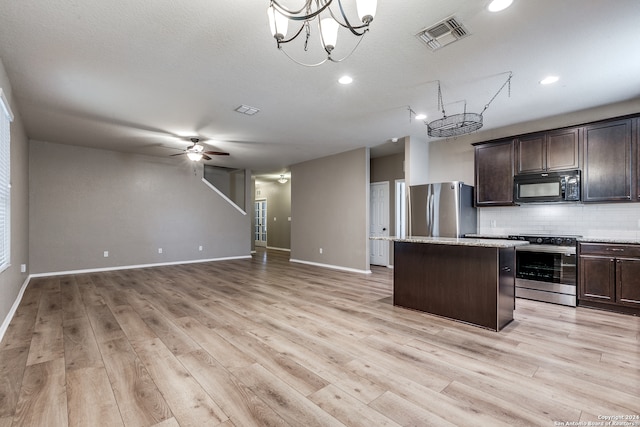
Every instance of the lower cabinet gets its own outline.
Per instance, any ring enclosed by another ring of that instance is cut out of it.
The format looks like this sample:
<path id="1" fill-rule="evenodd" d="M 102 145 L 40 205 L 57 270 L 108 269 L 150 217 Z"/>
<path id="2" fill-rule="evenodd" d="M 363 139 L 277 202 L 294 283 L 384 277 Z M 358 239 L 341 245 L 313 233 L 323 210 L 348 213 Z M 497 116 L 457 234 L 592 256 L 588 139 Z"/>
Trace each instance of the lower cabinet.
<path id="1" fill-rule="evenodd" d="M 578 256 L 579 291 L 578 298 L 580 306 L 590 306 L 640 314 L 640 245 L 585 243 L 579 243 Z"/>

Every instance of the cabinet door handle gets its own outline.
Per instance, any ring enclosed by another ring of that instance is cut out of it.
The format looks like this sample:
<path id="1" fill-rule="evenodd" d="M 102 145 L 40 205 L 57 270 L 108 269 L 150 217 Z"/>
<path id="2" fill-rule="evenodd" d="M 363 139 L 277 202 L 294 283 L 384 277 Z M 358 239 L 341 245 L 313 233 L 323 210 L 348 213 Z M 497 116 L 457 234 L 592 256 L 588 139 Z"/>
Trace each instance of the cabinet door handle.
<path id="1" fill-rule="evenodd" d="M 508 267 L 502 267 L 501 270 L 506 272 L 510 272 L 511 270 L 511 268 L 507 266 Z"/>
<path id="2" fill-rule="evenodd" d="M 624 252 L 625 249 L 621 248 L 606 248 L 607 251 L 618 252 Z"/>

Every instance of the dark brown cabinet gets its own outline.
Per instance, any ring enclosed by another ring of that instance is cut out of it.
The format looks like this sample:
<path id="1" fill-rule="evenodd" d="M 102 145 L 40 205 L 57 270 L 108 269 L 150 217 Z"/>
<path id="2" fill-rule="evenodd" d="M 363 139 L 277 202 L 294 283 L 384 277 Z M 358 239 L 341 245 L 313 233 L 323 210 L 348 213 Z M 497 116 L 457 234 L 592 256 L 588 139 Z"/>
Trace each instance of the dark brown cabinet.
<path id="1" fill-rule="evenodd" d="M 476 206 L 490 206 L 513 205 L 514 148 L 514 143 L 512 139 L 508 139 L 479 145 L 475 145 L 475 188 Z"/>
<path id="2" fill-rule="evenodd" d="M 517 167 L 518 173 L 530 173 L 550 171 L 557 171 L 575 169 L 579 169 L 579 129 L 564 129 L 562 130 L 540 133 L 524 136 L 516 139 Z"/>
<path id="3" fill-rule="evenodd" d="M 585 126 L 584 133 L 583 190 L 583 202 L 590 202 L 627 201 L 635 200 L 636 182 L 634 171 L 632 135 L 632 119 L 626 119 Z"/>
<path id="4" fill-rule="evenodd" d="M 515 247 L 499 247 L 437 244 L 417 242 L 394 241 L 394 272 L 393 305 L 400 306 L 433 314 L 498 331 L 512 321 L 515 304 Z"/>
<path id="5" fill-rule="evenodd" d="M 579 247 L 579 305 L 593 306 L 635 313 L 640 313 L 640 245 L 613 244 L 581 243 Z"/>

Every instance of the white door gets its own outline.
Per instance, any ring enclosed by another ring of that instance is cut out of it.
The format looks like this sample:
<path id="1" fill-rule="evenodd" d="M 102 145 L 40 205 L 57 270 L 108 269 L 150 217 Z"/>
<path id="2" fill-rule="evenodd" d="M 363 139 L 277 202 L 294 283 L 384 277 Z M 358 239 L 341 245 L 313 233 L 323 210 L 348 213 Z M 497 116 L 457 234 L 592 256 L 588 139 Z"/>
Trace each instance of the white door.
<path id="1" fill-rule="evenodd" d="M 254 234 L 255 246 L 266 247 L 267 245 L 267 200 L 259 200 L 255 202 L 255 207 L 254 212 L 255 216 L 254 221 Z"/>
<path id="2" fill-rule="evenodd" d="M 389 236 L 389 182 L 370 183 L 370 236 L 374 237 Z M 370 264 L 376 265 L 389 266 L 389 250 L 390 242 L 378 240 L 370 240 Z"/>

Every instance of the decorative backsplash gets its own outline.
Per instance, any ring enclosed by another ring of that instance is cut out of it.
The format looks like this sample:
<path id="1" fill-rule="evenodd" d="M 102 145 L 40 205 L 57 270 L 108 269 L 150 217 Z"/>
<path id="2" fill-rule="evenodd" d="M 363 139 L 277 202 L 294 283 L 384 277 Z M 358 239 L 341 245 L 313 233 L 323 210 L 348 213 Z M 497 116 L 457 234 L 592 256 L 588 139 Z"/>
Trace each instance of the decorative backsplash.
<path id="1" fill-rule="evenodd" d="M 487 207 L 478 209 L 478 215 L 479 233 L 491 235 L 531 234 L 577 235 L 596 238 L 640 238 L 640 203 L 621 203 L 619 204 L 535 204 L 512 207 Z"/>

